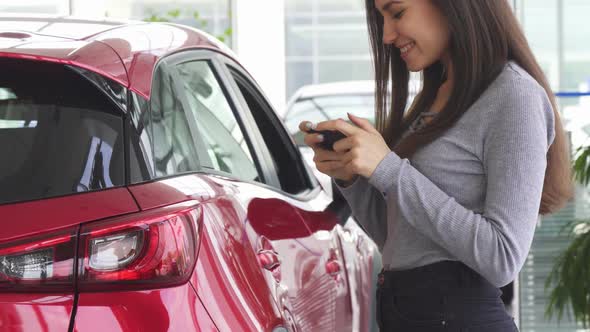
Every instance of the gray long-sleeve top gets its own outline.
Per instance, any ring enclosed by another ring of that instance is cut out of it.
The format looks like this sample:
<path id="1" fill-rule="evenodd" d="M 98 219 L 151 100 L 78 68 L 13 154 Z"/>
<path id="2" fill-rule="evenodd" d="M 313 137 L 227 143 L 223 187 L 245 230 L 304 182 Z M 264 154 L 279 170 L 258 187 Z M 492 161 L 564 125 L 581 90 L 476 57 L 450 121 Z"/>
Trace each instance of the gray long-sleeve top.
<path id="1" fill-rule="evenodd" d="M 554 139 L 554 113 L 546 92 L 530 75 L 515 63 L 509 62 L 497 78 L 455 125 L 439 138 L 417 151 L 409 160 L 400 158 L 393 152 L 388 154 L 369 179 L 359 177 L 348 187 L 337 186 L 351 207 L 354 216 L 381 249 L 384 268 L 388 270 L 404 270 L 444 260 L 459 260 L 479 273 L 494 285 L 500 287 L 514 280 L 524 263 L 530 248 L 538 219 L 541 196 L 547 162 L 547 152 Z"/>

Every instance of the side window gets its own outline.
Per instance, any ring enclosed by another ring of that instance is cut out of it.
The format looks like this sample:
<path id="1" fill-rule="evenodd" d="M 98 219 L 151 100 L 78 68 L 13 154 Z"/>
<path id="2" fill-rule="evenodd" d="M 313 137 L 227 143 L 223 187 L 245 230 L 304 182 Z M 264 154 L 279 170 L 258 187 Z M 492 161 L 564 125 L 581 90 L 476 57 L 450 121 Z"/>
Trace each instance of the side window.
<path id="1" fill-rule="evenodd" d="M 190 111 L 195 119 L 200 137 L 205 144 L 206 156 L 199 156 L 201 160 L 207 159 L 213 169 L 221 172 L 228 173 L 239 179 L 249 181 L 261 181 L 255 162 L 241 128 L 208 61 L 193 61 L 180 64 L 176 66 L 182 82 L 182 88 L 186 96 Z"/>
<path id="2" fill-rule="evenodd" d="M 301 156 L 288 132 L 285 129 L 272 108 L 265 100 L 253 83 L 243 74 L 238 70 L 229 66 L 230 71 L 235 80 L 242 95 L 243 96 L 268 149 L 273 159 L 281 187 L 280 189 L 291 194 L 299 194 L 313 188 L 316 184 L 302 160 Z"/>
<path id="3" fill-rule="evenodd" d="M 154 165 L 152 147 L 152 133 L 151 118 L 149 110 L 149 102 L 144 98 L 133 92 L 129 92 L 130 97 L 128 110 L 129 118 L 127 134 L 129 157 L 129 177 L 131 183 L 139 183 L 153 179 Z"/>
<path id="4" fill-rule="evenodd" d="M 178 96 L 171 73 L 166 69 L 165 65 L 160 65 L 156 70 L 152 91 L 151 106 L 151 112 L 153 143 L 153 151 L 156 177 L 160 177 L 199 170 L 199 162 L 194 141 L 193 132 L 191 128 L 191 116 L 184 108 Z"/>

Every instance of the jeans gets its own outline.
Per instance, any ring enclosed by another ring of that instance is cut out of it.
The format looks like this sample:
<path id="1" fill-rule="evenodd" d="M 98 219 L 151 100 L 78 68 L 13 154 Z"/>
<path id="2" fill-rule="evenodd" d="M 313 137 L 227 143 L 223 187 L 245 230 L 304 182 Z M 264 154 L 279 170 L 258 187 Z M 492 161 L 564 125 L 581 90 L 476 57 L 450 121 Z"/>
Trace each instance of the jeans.
<path id="1" fill-rule="evenodd" d="M 377 292 L 377 319 L 381 332 L 395 331 L 414 332 L 435 332 L 439 331 L 466 332 L 470 331 L 487 332 L 519 332 L 513 318 L 509 316 L 500 297 L 501 291 L 492 285 L 477 273 L 460 262 L 452 261 L 444 261 L 409 270 L 399 271 L 382 271 L 379 277 Z"/>

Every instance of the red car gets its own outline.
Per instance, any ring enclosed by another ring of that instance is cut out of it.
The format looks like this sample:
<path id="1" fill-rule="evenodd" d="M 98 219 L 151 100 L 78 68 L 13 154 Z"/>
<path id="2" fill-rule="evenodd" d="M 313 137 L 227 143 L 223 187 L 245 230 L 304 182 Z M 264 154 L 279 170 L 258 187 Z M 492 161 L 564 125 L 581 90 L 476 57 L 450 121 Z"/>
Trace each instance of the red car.
<path id="1" fill-rule="evenodd" d="M 300 153 L 258 86 L 229 50 L 205 34 L 188 27 L 162 23 L 92 21 L 68 19 L 2 17 L 0 21 L 0 255 L 0 331 L 364 331 L 374 328 L 372 304 L 377 248 L 349 217 L 345 204 L 331 201 L 303 162 Z"/>

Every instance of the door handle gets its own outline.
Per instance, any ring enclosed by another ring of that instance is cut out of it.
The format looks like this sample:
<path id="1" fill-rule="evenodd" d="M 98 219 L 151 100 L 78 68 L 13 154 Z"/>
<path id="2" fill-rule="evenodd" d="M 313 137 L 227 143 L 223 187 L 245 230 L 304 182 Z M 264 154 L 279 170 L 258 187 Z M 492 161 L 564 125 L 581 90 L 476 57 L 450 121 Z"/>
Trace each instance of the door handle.
<path id="1" fill-rule="evenodd" d="M 264 250 L 258 251 L 257 256 L 258 262 L 260 267 L 271 272 L 276 282 L 279 283 L 281 280 L 281 269 L 280 267 L 281 263 L 278 255 L 275 251 L 262 249 Z"/>
<path id="2" fill-rule="evenodd" d="M 335 260 L 331 260 L 327 262 L 326 263 L 326 273 L 336 280 L 338 277 L 341 271 L 341 267 L 339 262 Z"/>
<path id="3" fill-rule="evenodd" d="M 280 269 L 281 262 L 278 254 L 274 248 L 270 240 L 268 240 L 265 236 L 261 236 L 258 240 L 257 247 L 257 251 L 256 255 L 260 267 L 272 273 L 273 277 L 278 284 L 281 280 L 281 267 Z"/>
<path id="4" fill-rule="evenodd" d="M 257 254 L 258 261 L 260 266 L 261 267 L 269 271 L 272 271 L 280 266 L 280 260 L 277 253 L 273 251 L 269 250 L 263 250 L 260 250 Z"/>
<path id="5" fill-rule="evenodd" d="M 341 266 L 336 251 L 337 250 L 332 248 L 331 250 L 330 248 L 330 256 L 325 265 L 326 273 L 332 277 L 333 279 L 337 281 L 341 272 Z"/>

